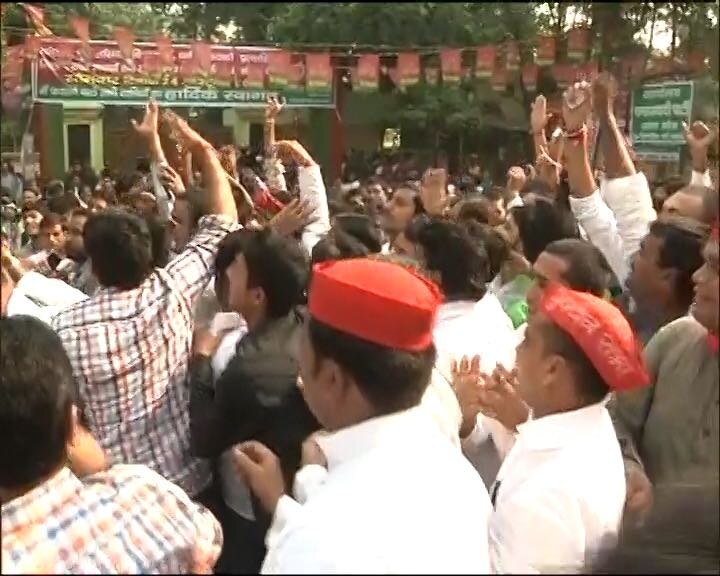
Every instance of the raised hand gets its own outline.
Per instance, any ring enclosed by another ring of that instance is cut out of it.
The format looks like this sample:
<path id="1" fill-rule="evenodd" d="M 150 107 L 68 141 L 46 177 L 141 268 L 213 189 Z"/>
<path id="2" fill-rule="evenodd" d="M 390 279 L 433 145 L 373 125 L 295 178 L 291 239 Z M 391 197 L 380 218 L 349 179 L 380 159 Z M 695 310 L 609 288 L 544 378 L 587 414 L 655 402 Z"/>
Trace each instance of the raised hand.
<path id="1" fill-rule="evenodd" d="M 618 92 L 618 87 L 616 79 L 608 72 L 606 71 L 600 74 L 592 85 L 593 103 L 594 109 L 597 115 L 602 117 L 613 112 L 614 102 Z"/>
<path id="2" fill-rule="evenodd" d="M 159 108 L 157 102 L 150 100 L 145 108 L 145 114 L 142 123 L 138 124 L 136 120 L 131 119 L 131 124 L 138 135 L 146 139 L 150 139 L 157 135 L 158 131 Z"/>
<path id="3" fill-rule="evenodd" d="M 265 111 L 265 116 L 266 120 L 275 120 L 285 106 L 284 102 L 280 102 L 276 96 L 269 96 L 266 106 Z"/>
<path id="4" fill-rule="evenodd" d="M 429 168 L 424 174 L 422 179 L 420 193 L 422 203 L 427 213 L 432 216 L 438 216 L 442 215 L 446 207 L 447 201 L 447 173 L 445 169 L 441 168 Z"/>
<path id="5" fill-rule="evenodd" d="M 575 132 L 583 126 L 592 109 L 592 86 L 583 80 L 582 82 L 577 82 L 567 89 L 563 95 L 563 103 L 562 108 L 565 125 L 567 132 Z"/>
<path id="6" fill-rule="evenodd" d="M 186 191 L 185 185 L 180 175 L 169 165 L 165 164 L 160 169 L 159 178 L 165 189 L 170 191 L 175 197 L 181 197 L 185 195 Z"/>
<path id="7" fill-rule="evenodd" d="M 176 141 L 180 150 L 190 150 L 194 147 L 201 146 L 212 146 L 192 128 L 189 125 L 186 121 L 170 110 L 166 109 L 163 113 L 163 119 L 168 125 L 170 129 L 170 137 Z"/>
<path id="8" fill-rule="evenodd" d="M 311 213 L 311 209 L 307 201 L 301 201 L 296 198 L 289 203 L 279 212 L 273 217 L 269 224 L 276 232 L 283 236 L 290 236 L 305 226 Z"/>
<path id="9" fill-rule="evenodd" d="M 717 137 L 717 128 L 715 131 L 711 131 L 703 121 L 696 121 L 689 127 L 684 121 L 682 124 L 683 131 L 686 142 L 691 152 L 707 150 L 712 143 Z"/>
<path id="10" fill-rule="evenodd" d="M 531 105 L 531 109 L 530 122 L 533 133 L 538 133 L 543 132 L 549 119 L 549 115 L 547 113 L 547 104 L 545 96 L 541 94 L 539 94 Z"/>

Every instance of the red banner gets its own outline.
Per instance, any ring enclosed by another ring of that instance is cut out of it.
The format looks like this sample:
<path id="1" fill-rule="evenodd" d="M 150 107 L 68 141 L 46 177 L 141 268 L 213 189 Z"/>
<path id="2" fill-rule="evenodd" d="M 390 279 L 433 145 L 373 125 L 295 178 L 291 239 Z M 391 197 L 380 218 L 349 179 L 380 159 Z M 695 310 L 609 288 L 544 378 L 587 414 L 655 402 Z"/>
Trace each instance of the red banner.
<path id="1" fill-rule="evenodd" d="M 443 49 L 440 54 L 443 84 L 456 84 L 460 82 L 462 73 L 462 52 L 458 49 Z"/>
<path id="2" fill-rule="evenodd" d="M 374 54 L 368 54 L 359 56 L 357 68 L 356 80 L 353 87 L 363 91 L 377 91 L 379 84 L 379 56 Z"/>
<path id="3" fill-rule="evenodd" d="M 329 53 L 314 53 L 305 55 L 305 63 L 307 70 L 307 89 L 314 91 L 318 90 L 326 91 L 332 87 L 333 75 L 333 71 Z"/>
<path id="4" fill-rule="evenodd" d="M 271 90 L 276 90 L 287 86 L 289 78 L 291 74 L 291 56 L 289 52 L 282 51 L 272 52 L 268 55 L 268 66 L 267 73 L 269 86 Z"/>
<path id="5" fill-rule="evenodd" d="M 248 89 L 260 89 L 264 88 L 267 62 L 255 55 L 243 53 L 242 51 L 236 49 L 235 56 L 236 82 L 238 86 Z"/>
<path id="6" fill-rule="evenodd" d="M 491 78 L 495 69 L 496 51 L 496 47 L 491 45 L 479 47 L 477 50 L 476 57 L 476 78 Z"/>
<path id="7" fill-rule="evenodd" d="M 567 39 L 567 57 L 573 60 L 584 60 L 588 51 L 589 43 L 589 30 L 586 28 L 576 28 L 569 31 Z"/>
<path id="8" fill-rule="evenodd" d="M 175 53 L 171 39 L 165 35 L 159 34 L 155 38 L 158 53 L 161 62 L 163 66 L 174 66 L 175 62 Z"/>
<path id="9" fill-rule="evenodd" d="M 419 82 L 420 74 L 420 62 L 418 53 L 414 52 L 398 53 L 397 66 L 400 84 L 401 89 L 417 84 Z"/>
<path id="10" fill-rule="evenodd" d="M 505 92 L 507 88 L 508 78 L 507 74 L 507 70 L 501 67 L 499 67 L 494 70 L 491 81 L 492 87 L 494 91 L 499 92 Z"/>
<path id="11" fill-rule="evenodd" d="M 538 66 L 535 64 L 528 64 L 523 67 L 522 72 L 522 80 L 524 85 L 527 90 L 531 92 L 535 92 L 537 87 L 538 73 Z"/>
<path id="12" fill-rule="evenodd" d="M 212 45 L 208 43 L 200 41 L 194 41 L 191 43 L 192 55 L 192 60 L 194 61 L 194 65 L 202 72 L 210 72 L 212 64 Z"/>
<path id="13" fill-rule="evenodd" d="M 520 59 L 519 46 L 517 42 L 513 40 L 505 41 L 505 50 L 506 56 L 505 61 L 506 65 L 506 69 L 510 71 L 518 70 L 520 65 Z"/>
<path id="14" fill-rule="evenodd" d="M 26 58 L 33 60 L 37 58 L 39 52 L 40 46 L 40 37 L 33 35 L 27 35 L 25 38 L 25 47 L 24 54 Z"/>
<path id="15" fill-rule="evenodd" d="M 291 56 L 287 87 L 288 91 L 302 91 L 306 86 L 307 82 L 307 66 L 304 54 L 293 54 Z M 319 86 L 314 89 L 319 91 Z M 326 90 L 331 88 L 327 87 Z"/>
<path id="16" fill-rule="evenodd" d="M 537 49 L 535 61 L 538 66 L 549 66 L 554 64 L 556 55 L 556 41 L 555 37 L 549 36 L 540 36 L 537 40 Z"/>
<path id="17" fill-rule="evenodd" d="M 115 26 L 113 30 L 113 37 L 116 41 L 121 54 L 127 60 L 132 60 L 133 57 L 134 43 L 135 36 L 132 30 L 123 26 Z"/>

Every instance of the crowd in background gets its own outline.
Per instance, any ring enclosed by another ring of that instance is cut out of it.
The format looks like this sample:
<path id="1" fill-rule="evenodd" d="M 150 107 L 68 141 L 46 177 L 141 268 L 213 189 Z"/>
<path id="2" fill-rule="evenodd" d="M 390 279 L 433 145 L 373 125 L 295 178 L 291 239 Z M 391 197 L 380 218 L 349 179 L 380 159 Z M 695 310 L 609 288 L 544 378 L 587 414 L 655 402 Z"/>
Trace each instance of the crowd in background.
<path id="1" fill-rule="evenodd" d="M 25 182 L 8 163 L 2 166 L 2 353 L 0 423 L 4 454 L 0 483 L 3 573 L 194 572 L 212 573 L 387 572 L 539 573 L 716 572 L 720 566 L 719 533 L 718 218 L 717 129 L 697 120 L 684 128 L 692 170 L 690 179 L 674 178 L 650 186 L 613 114 L 614 79 L 605 73 L 592 84 L 576 83 L 564 93 L 562 118 L 551 118 L 540 95 L 530 111 L 534 159 L 508 168 L 505 181 L 493 182 L 481 159 L 471 156 L 458 174 L 402 154 L 345 160 L 341 178 L 326 186 L 320 168 L 300 141 L 275 141 L 274 123 L 284 106 L 273 98 L 266 106 L 263 154 L 214 147 L 178 116 L 150 102 L 135 130 L 146 157 L 132 174 L 96 173 L 75 161 L 64 181 Z M 159 129 L 167 127 L 183 165 L 169 165 Z M 592 131 L 597 131 L 598 163 L 591 165 Z"/>

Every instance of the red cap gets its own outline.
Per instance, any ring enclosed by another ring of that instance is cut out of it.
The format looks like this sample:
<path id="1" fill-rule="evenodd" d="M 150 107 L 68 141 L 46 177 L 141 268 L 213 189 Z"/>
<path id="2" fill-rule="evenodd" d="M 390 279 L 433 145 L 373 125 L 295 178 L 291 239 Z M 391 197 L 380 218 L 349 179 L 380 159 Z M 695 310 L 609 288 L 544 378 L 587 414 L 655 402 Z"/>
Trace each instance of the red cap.
<path id="1" fill-rule="evenodd" d="M 571 337 L 576 344 L 581 348 L 610 389 L 620 391 L 646 386 L 650 383 L 641 348 L 630 325 L 619 309 L 610 303 L 591 294 L 574 291 L 558 284 L 552 284 L 545 289 L 540 304 L 540 311 L 551 321 Z"/>
<path id="2" fill-rule="evenodd" d="M 314 266 L 309 294 L 309 312 L 312 318 L 337 330 L 385 347 L 412 352 L 425 350 L 432 344 L 436 310 L 442 300 L 441 292 L 436 285 L 399 265 L 387 262 L 361 258 L 320 263 Z"/>

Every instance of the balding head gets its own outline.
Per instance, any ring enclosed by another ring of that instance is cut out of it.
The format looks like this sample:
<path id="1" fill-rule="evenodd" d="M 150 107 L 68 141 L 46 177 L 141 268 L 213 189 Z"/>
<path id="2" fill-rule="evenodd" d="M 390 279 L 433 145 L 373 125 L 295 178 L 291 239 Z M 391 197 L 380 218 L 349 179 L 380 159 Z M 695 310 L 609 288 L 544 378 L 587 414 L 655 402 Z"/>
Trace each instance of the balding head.
<path id="1" fill-rule="evenodd" d="M 680 216 L 698 221 L 707 224 L 711 224 L 717 217 L 718 204 L 717 199 L 717 192 L 711 188 L 699 186 L 686 186 L 673 194 L 664 202 L 660 216 L 663 220 L 673 216 Z"/>

